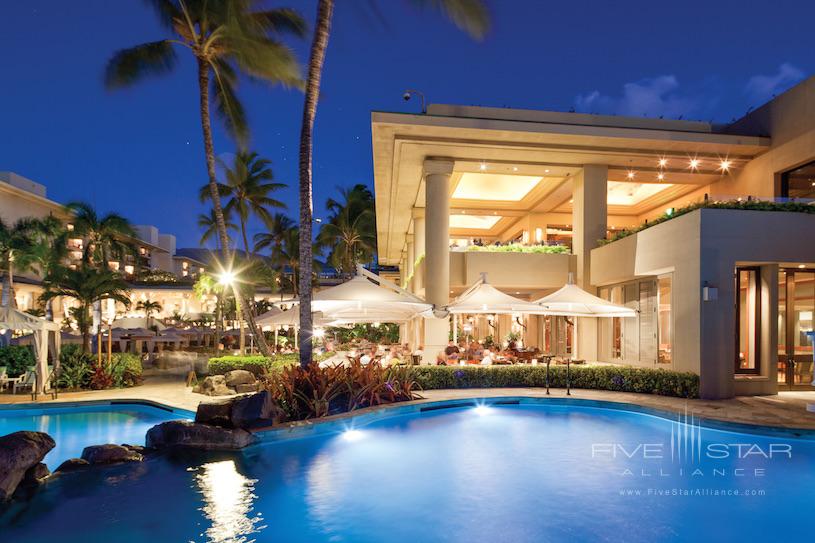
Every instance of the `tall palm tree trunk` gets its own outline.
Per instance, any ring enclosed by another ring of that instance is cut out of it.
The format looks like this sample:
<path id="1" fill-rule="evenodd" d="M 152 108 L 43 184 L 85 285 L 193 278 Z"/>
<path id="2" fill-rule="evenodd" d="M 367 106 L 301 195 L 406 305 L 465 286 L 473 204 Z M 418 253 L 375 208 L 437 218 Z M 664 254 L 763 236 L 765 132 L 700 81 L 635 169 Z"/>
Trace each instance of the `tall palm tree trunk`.
<path id="1" fill-rule="evenodd" d="M 2 301 L 1 305 L 5 307 L 17 308 L 16 298 L 14 294 L 13 263 L 10 257 L 7 261 L 7 273 L 3 274 L 2 289 Z"/>
<path id="2" fill-rule="evenodd" d="M 198 58 L 198 74 L 200 98 L 200 111 L 206 162 L 210 191 L 219 238 L 224 254 L 229 253 L 229 239 L 218 190 L 215 166 L 215 156 L 209 106 L 209 66 L 204 60 Z M 256 342 L 261 353 L 265 356 L 269 356 L 270 352 L 262 332 L 256 325 L 252 306 L 244 296 L 241 306 L 244 317 L 255 334 Z M 246 243 L 246 237 L 244 232 L 244 240 Z"/>
<path id="3" fill-rule="evenodd" d="M 299 333 L 300 363 L 304 368 L 311 363 L 313 326 L 311 309 L 312 293 L 312 216 L 313 212 L 312 191 L 313 129 L 319 95 L 321 76 L 329 37 L 334 5 L 334 0 L 319 0 L 317 12 L 317 22 L 311 47 L 300 139 L 299 156 L 299 196 L 300 204 L 299 223 L 299 262 L 300 266 L 299 289 L 300 298 L 299 311 L 300 328 Z"/>

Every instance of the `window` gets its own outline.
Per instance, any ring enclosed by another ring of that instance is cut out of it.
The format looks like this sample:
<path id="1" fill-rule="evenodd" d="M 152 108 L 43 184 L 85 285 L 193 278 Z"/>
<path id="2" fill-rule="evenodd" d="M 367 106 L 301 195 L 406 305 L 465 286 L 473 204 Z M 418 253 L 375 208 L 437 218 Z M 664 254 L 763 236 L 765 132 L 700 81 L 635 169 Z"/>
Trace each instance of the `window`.
<path id="1" fill-rule="evenodd" d="M 796 169 L 782 173 L 781 178 L 781 196 L 787 198 L 815 199 L 815 162 L 811 162 Z"/>
<path id="2" fill-rule="evenodd" d="M 660 364 L 671 364 L 672 360 L 672 303 L 671 299 L 672 289 L 672 275 L 664 275 L 658 277 L 658 357 L 657 362 Z"/>
<path id="3" fill-rule="evenodd" d="M 761 297 L 760 286 L 760 270 L 756 267 L 744 267 L 736 269 L 736 312 L 737 316 L 736 361 L 735 372 L 741 374 L 758 374 L 760 370 L 759 356 L 761 323 L 760 314 L 760 301 Z"/>

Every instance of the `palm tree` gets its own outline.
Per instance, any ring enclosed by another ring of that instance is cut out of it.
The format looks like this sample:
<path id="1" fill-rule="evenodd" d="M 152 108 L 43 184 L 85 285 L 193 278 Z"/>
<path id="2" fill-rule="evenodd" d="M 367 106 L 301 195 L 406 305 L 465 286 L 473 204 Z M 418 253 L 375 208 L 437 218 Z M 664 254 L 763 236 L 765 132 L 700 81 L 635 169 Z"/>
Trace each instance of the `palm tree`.
<path id="1" fill-rule="evenodd" d="M 242 145 L 248 138 L 248 129 L 244 109 L 235 92 L 239 70 L 257 79 L 289 86 L 301 86 L 300 67 L 293 53 L 278 40 L 285 31 L 301 37 L 305 31 L 305 23 L 295 11 L 287 8 L 275 9 L 258 8 L 256 0 L 207 1 L 199 0 L 150 0 L 162 25 L 173 37 L 117 51 L 109 61 L 104 75 L 107 88 L 119 88 L 133 85 L 148 76 L 170 73 L 176 66 L 176 47 L 184 47 L 192 53 L 196 61 L 200 103 L 199 107 L 210 193 L 222 247 L 228 247 L 228 234 L 217 187 L 215 154 L 211 128 L 210 101 L 214 102 L 216 112 L 232 136 Z"/>
<path id="2" fill-rule="evenodd" d="M 149 327 L 151 315 L 152 313 L 156 313 L 162 311 L 162 307 L 160 303 L 156 301 L 152 301 L 148 299 L 137 301 L 136 310 L 145 312 L 146 318 L 146 323 Z"/>
<path id="3" fill-rule="evenodd" d="M 128 286 L 120 275 L 107 269 L 88 266 L 81 266 L 76 269 L 61 267 L 54 270 L 45 279 L 43 283 L 45 290 L 40 298 L 45 303 L 57 297 L 62 297 L 72 299 L 78 302 L 78 308 L 73 312 L 81 331 L 83 339 L 83 352 L 90 352 L 90 330 L 91 320 L 90 311 L 93 306 L 105 299 L 111 299 L 128 307 L 130 303 Z"/>
<path id="4" fill-rule="evenodd" d="M 29 256 L 32 267 L 36 269 L 39 276 L 44 277 L 48 276 L 56 269 L 62 265 L 68 253 L 67 243 L 69 235 L 64 223 L 59 219 L 50 215 L 36 221 L 33 234 L 33 244 Z M 45 306 L 45 318 L 53 321 L 53 301 L 49 299 Z"/>
<path id="5" fill-rule="evenodd" d="M 132 239 L 136 237 L 136 233 L 128 219 L 116 213 L 109 213 L 100 217 L 96 210 L 89 204 L 85 202 L 72 202 L 65 205 L 66 210 L 73 215 L 72 222 L 74 235 L 81 237 L 83 241 L 83 254 L 82 259 L 85 264 L 105 267 L 113 258 L 121 258 L 127 254 L 135 254 L 136 248 Z"/>
<path id="6" fill-rule="evenodd" d="M 326 222 L 324 222 L 317 237 L 317 248 L 322 249 L 330 249 L 327 262 L 344 274 L 353 274 L 359 262 L 372 262 L 376 243 L 374 201 L 372 192 L 364 185 L 358 184 L 350 189 L 340 189 L 343 201 L 329 199 L 326 205 L 330 214 Z"/>
<path id="7" fill-rule="evenodd" d="M 283 232 L 279 242 L 271 247 L 270 261 L 278 268 L 282 276 L 286 276 L 287 269 L 290 274 L 290 284 L 292 288 L 293 296 L 298 297 L 298 284 L 301 270 L 299 254 L 299 243 L 300 235 L 299 230 L 295 225 Z M 311 287 L 311 281 L 309 281 L 309 292 Z"/>
<path id="8" fill-rule="evenodd" d="M 294 221 L 283 213 L 276 213 L 269 219 L 264 221 L 266 226 L 267 232 L 255 234 L 254 239 L 254 251 L 257 253 L 265 249 L 274 249 L 275 246 L 281 244 L 283 239 L 287 232 L 295 226 Z"/>
<path id="9" fill-rule="evenodd" d="M 14 294 L 14 276 L 15 268 L 19 271 L 25 271 L 29 266 L 29 256 L 34 244 L 33 239 L 33 234 L 36 227 L 36 220 L 28 218 L 23 218 L 10 225 L 0 218 L 0 270 L 3 274 L 1 306 L 16 308 L 17 304 Z"/>
<path id="10" fill-rule="evenodd" d="M 334 0 L 318 0 L 316 23 L 310 51 L 299 147 L 299 209 L 300 229 L 299 246 L 300 260 L 303 264 L 300 285 L 301 294 L 299 307 L 300 329 L 300 364 L 304 367 L 311 363 L 312 353 L 311 338 L 312 334 L 311 291 L 310 284 L 312 256 L 312 216 L 313 212 L 312 191 L 313 130 L 319 96 L 323 65 L 327 48 L 334 8 Z M 484 36 L 489 26 L 489 18 L 483 0 L 419 0 L 424 4 L 430 5 L 440 10 L 460 28 L 477 39 Z"/>
<path id="11" fill-rule="evenodd" d="M 216 248 L 220 253 L 223 248 L 221 245 L 221 239 L 218 233 L 217 220 L 214 210 L 211 207 L 209 215 L 199 213 L 197 222 L 198 226 L 203 229 L 203 233 L 199 243 L 204 246 L 210 239 L 215 239 Z M 226 213 L 224 217 L 225 223 L 228 230 L 236 230 L 237 226 L 232 220 L 230 214 Z"/>
<path id="12" fill-rule="evenodd" d="M 265 222 L 273 219 L 268 208 L 286 208 L 285 204 L 269 196 L 271 193 L 285 187 L 284 183 L 268 182 L 274 179 L 270 161 L 259 157 L 258 153 L 241 151 L 236 154 L 232 166 L 223 164 L 227 183 L 218 183 L 219 196 L 223 198 L 228 197 L 228 201 L 224 208 L 225 214 L 236 213 L 238 218 L 246 255 L 253 256 L 247 237 L 247 223 L 251 215 L 255 215 Z M 210 198 L 209 186 L 205 185 L 200 191 L 199 195 L 202 201 Z"/>

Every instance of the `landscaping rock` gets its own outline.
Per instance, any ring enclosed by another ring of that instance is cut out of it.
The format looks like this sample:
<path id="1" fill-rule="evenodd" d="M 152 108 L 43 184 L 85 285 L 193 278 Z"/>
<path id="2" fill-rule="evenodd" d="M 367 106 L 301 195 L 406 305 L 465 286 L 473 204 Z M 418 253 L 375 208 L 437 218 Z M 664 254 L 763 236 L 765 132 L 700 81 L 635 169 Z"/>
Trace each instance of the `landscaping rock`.
<path id="1" fill-rule="evenodd" d="M 198 406 L 194 422 L 198 423 L 228 428 L 232 427 L 231 421 L 231 417 L 233 398 L 228 398 L 211 401 L 201 402 Z"/>
<path id="2" fill-rule="evenodd" d="M 38 463 L 27 470 L 23 478 L 18 485 L 13 496 L 14 499 L 27 499 L 34 495 L 36 490 L 45 480 L 50 474 L 50 472 L 44 463 Z"/>
<path id="3" fill-rule="evenodd" d="M 152 427 L 147 433 L 147 446 L 153 448 L 180 447 L 186 447 L 207 450 L 238 450 L 257 442 L 258 438 L 246 430 L 240 429 L 230 429 L 185 421 L 168 421 Z"/>
<path id="4" fill-rule="evenodd" d="M 226 386 L 225 376 L 221 375 L 214 375 L 207 377 L 196 386 L 193 390 L 194 392 L 211 396 L 219 396 L 234 395 L 235 391 Z"/>
<path id="5" fill-rule="evenodd" d="M 232 403 L 231 420 L 232 427 L 237 428 L 253 428 L 272 425 L 281 421 L 286 413 L 274 402 L 271 396 L 266 390 L 249 396 L 244 396 L 234 399 Z"/>
<path id="6" fill-rule="evenodd" d="M 231 388 L 235 388 L 239 385 L 253 384 L 257 381 L 255 375 L 248 371 L 239 369 L 235 370 L 229 371 L 224 375 L 226 386 Z"/>
<path id="7" fill-rule="evenodd" d="M 54 440 L 47 434 L 39 432 L 20 431 L 0 437 L 0 502 L 8 500 L 12 495 L 29 470 L 40 463 L 44 457 L 55 445 Z"/>
<path id="8" fill-rule="evenodd" d="M 89 462 L 83 459 L 79 458 L 73 458 L 65 461 L 59 465 L 56 469 L 54 473 L 65 473 L 77 471 L 82 470 L 90 466 Z"/>
<path id="9" fill-rule="evenodd" d="M 139 462 L 143 461 L 143 456 L 139 453 L 131 450 L 124 446 L 112 444 L 85 447 L 81 458 L 91 464 L 97 465 L 100 464 L 111 464 L 125 462 Z"/>
<path id="10" fill-rule="evenodd" d="M 250 384 L 239 384 L 235 385 L 235 389 L 236 393 L 241 394 L 258 392 L 260 388 L 260 383 L 252 383 Z"/>

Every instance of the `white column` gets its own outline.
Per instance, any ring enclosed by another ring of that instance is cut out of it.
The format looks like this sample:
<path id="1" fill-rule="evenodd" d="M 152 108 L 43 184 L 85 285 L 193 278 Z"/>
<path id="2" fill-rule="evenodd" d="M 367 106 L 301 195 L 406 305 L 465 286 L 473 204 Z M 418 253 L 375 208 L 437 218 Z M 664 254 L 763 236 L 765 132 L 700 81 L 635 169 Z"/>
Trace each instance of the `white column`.
<path id="1" fill-rule="evenodd" d="M 424 275 L 425 279 L 425 300 L 440 309 L 449 302 L 450 275 L 449 254 L 449 226 L 450 204 L 449 189 L 454 163 L 449 160 L 426 160 L 424 165 L 426 198 L 425 245 Z M 437 354 L 445 349 L 448 341 L 450 327 L 449 318 L 425 318 L 425 363 L 434 361 Z M 419 240 L 416 236 L 417 250 Z"/>
<path id="2" fill-rule="evenodd" d="M 405 288 L 411 292 L 415 292 L 413 288 L 413 279 L 415 258 L 414 243 L 412 234 L 408 234 L 407 241 L 406 273 L 406 277 L 411 278 Z"/>
<path id="3" fill-rule="evenodd" d="M 597 240 L 605 238 L 607 229 L 607 189 L 608 167 L 604 165 L 585 165 L 582 171 L 573 180 L 573 252 L 577 258 L 577 271 L 576 284 L 590 293 L 596 294 L 596 289 L 591 283 L 591 250 L 597 246 Z M 597 360 L 598 327 L 596 318 L 579 318 L 576 328 L 576 350 L 574 357 L 591 361 Z"/>
<path id="4" fill-rule="evenodd" d="M 414 237 L 414 261 L 426 256 L 426 231 L 425 208 L 414 208 L 413 213 Z M 418 266 L 414 266 L 413 292 L 420 296 L 424 297 L 425 280 L 426 270 L 427 269 L 426 262 L 423 260 Z"/>

